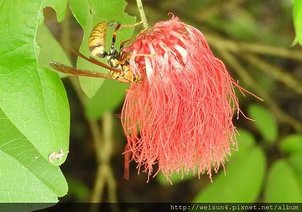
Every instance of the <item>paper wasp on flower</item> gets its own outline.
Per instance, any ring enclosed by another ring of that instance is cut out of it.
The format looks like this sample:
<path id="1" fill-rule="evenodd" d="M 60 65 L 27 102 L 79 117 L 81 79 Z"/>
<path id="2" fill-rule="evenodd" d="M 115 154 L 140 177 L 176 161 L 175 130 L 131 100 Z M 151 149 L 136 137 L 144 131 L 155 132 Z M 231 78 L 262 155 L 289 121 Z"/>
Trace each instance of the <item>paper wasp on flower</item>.
<path id="1" fill-rule="evenodd" d="M 131 84 L 127 90 L 124 104 L 121 113 L 121 121 L 127 140 L 127 144 L 125 148 L 125 178 L 129 177 L 129 165 L 131 161 L 136 161 L 138 172 L 145 172 L 154 176 L 160 171 L 168 178 L 175 172 L 187 173 L 191 170 L 199 175 L 206 172 L 211 177 L 213 168 L 216 173 L 219 167 L 225 165 L 225 160 L 230 153 L 232 145 L 236 146 L 236 129 L 232 121 L 234 113 L 237 109 L 237 115 L 241 112 L 234 88 L 238 88 L 243 93 L 248 93 L 262 101 L 262 99 L 241 87 L 237 82 L 233 80 L 222 61 L 214 55 L 203 34 L 198 29 L 183 22 L 177 17 L 172 15 L 171 19 L 159 22 L 138 34 L 134 40 L 122 42 L 118 52 L 114 47 L 117 30 L 123 27 L 130 27 L 130 25 L 123 25 L 112 22 L 101 22 L 93 29 L 89 39 L 89 46 L 92 57 L 85 57 L 80 53 L 74 52 L 80 57 L 100 66 L 108 69 L 110 74 L 106 74 L 73 68 L 52 61 L 51 66 L 61 72 L 76 75 L 115 79 L 121 82 L 130 82 Z M 106 31 L 108 27 L 114 28 L 111 47 L 106 52 L 105 47 Z M 107 58 L 107 65 L 99 61 L 94 57 Z"/>
<path id="2" fill-rule="evenodd" d="M 109 22 L 105 21 L 97 24 L 93 29 L 90 35 L 88 42 L 89 49 L 91 52 L 92 57 L 87 57 L 80 53 L 74 50 L 72 50 L 74 54 L 92 63 L 107 69 L 109 70 L 109 74 L 74 68 L 52 61 L 50 62 L 50 66 L 56 70 L 67 74 L 79 76 L 84 76 L 100 78 L 113 79 L 117 80 L 123 83 L 137 82 L 141 80 L 141 76 L 133 73 L 130 68 L 129 62 L 130 54 L 131 53 L 123 51 L 124 45 L 130 40 L 123 41 L 120 45 L 119 51 L 116 50 L 114 46 L 116 41 L 117 32 L 120 28 L 127 27 L 133 27 L 141 23 L 141 22 L 131 25 L 123 25 L 119 23 L 115 22 Z M 107 27 L 114 28 L 111 45 L 108 52 L 105 50 L 106 38 Z M 99 61 L 93 57 L 106 58 L 108 64 Z"/>

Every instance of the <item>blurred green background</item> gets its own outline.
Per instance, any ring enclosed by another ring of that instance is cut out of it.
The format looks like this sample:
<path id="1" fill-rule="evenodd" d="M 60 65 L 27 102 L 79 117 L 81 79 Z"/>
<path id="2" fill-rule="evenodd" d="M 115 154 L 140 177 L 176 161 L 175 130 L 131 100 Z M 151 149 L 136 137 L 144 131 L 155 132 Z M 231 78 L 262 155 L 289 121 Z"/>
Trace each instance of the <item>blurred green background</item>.
<path id="1" fill-rule="evenodd" d="M 68 93 L 71 111 L 71 128 L 69 156 L 61 167 L 69 185 L 69 192 L 59 202 L 88 202 L 93 201 L 116 202 L 302 202 L 302 54 L 302 48 L 298 45 L 290 47 L 295 37 L 292 19 L 292 1 L 286 0 L 155 0 L 143 0 L 144 8 L 150 25 L 169 18 L 168 13 L 172 12 L 183 21 L 201 30 L 204 34 L 215 55 L 224 61 L 233 78 L 239 81 L 240 85 L 264 99 L 263 103 L 249 95 L 245 97 L 238 93 L 241 109 L 249 117 L 256 121 L 250 121 L 241 115 L 239 120 L 233 119 L 238 131 L 238 151 L 234 150 L 225 165 L 226 174 L 222 168 L 214 175 L 212 184 L 207 175 L 197 176 L 185 175 L 182 180 L 180 174 L 172 177 L 173 186 L 161 174 L 147 182 L 147 174 L 137 175 L 136 165 L 132 162 L 129 181 L 123 178 L 124 165 L 123 149 L 126 142 L 121 126 L 119 117 L 126 87 L 128 86 L 106 80 L 101 88 L 92 99 L 86 98 L 74 81 L 66 78 L 63 81 Z M 71 58 L 71 64 L 76 65 L 75 57 L 70 54 L 70 48 L 79 49 L 83 34 L 82 29 L 70 13 L 62 24 L 56 23 L 55 12 L 51 9 L 45 9 L 46 24 Z M 105 135 L 109 128 L 111 144 L 102 144 L 101 148 L 110 148 L 107 165 L 102 162 L 102 152 L 97 148 L 101 147 L 94 140 Z M 126 12 L 139 18 L 136 1 L 129 0 Z M 112 171 L 104 171 L 104 167 Z"/>

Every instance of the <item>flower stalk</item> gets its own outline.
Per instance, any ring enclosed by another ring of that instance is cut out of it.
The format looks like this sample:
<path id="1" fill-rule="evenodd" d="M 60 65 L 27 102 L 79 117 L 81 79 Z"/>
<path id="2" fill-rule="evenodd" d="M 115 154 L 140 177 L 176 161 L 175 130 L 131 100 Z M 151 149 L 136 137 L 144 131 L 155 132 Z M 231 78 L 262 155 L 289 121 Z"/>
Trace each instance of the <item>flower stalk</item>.
<path id="1" fill-rule="evenodd" d="M 149 27 L 148 24 L 144 10 L 143 5 L 141 0 L 136 0 L 137 5 L 140 15 L 141 20 L 143 23 L 143 28 L 146 29 Z"/>

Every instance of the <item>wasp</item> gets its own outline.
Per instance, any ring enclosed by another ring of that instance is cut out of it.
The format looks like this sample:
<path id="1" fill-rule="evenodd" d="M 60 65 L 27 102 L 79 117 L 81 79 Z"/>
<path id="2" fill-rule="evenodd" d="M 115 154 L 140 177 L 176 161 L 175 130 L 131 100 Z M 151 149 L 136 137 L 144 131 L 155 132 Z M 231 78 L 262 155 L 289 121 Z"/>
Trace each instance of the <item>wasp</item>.
<path id="1" fill-rule="evenodd" d="M 79 69 L 64 65 L 58 62 L 50 61 L 50 66 L 56 70 L 71 75 L 92 77 L 118 80 L 120 82 L 125 83 L 138 82 L 141 80 L 141 76 L 133 73 L 130 68 L 129 60 L 131 53 L 123 51 L 124 46 L 129 40 L 121 42 L 120 47 L 118 52 L 115 48 L 115 44 L 118 30 L 123 27 L 133 27 L 141 23 L 141 22 L 131 25 L 123 25 L 119 23 L 113 21 L 109 22 L 104 21 L 97 24 L 92 30 L 88 40 L 88 46 L 92 56 L 87 57 L 80 53 L 72 49 L 72 52 L 79 57 L 92 63 L 109 70 L 109 74 L 100 73 L 98 72 L 81 69 Z M 111 44 L 108 53 L 105 49 L 106 39 L 106 33 L 108 27 L 114 28 Z M 107 64 L 106 64 L 94 58 L 96 57 L 100 58 L 104 58 L 107 60 Z"/>

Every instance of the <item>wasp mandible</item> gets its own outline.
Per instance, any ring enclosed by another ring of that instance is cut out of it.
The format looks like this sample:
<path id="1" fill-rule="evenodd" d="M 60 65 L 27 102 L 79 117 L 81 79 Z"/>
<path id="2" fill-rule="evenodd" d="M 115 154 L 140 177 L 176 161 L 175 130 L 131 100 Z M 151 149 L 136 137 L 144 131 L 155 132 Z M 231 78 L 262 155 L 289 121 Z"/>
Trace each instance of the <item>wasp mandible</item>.
<path id="1" fill-rule="evenodd" d="M 123 51 L 124 45 L 130 40 L 123 41 L 120 45 L 119 51 L 116 50 L 114 46 L 116 41 L 117 33 L 118 30 L 124 27 L 133 27 L 137 25 L 141 24 L 141 22 L 131 25 L 123 25 L 119 23 L 115 22 L 108 22 L 104 21 L 97 24 L 93 29 L 89 37 L 88 42 L 88 46 L 91 53 L 92 57 L 87 57 L 79 52 L 72 50 L 74 54 L 92 63 L 107 69 L 109 70 L 109 74 L 106 74 L 87 70 L 70 67 L 57 62 L 51 61 L 50 66 L 56 70 L 67 74 L 79 76 L 84 76 L 102 78 L 119 80 L 117 81 L 124 83 L 137 82 L 141 80 L 141 76 L 133 73 L 130 68 L 129 60 L 130 56 L 130 53 Z M 107 28 L 109 27 L 114 28 L 111 44 L 108 53 L 105 49 L 106 37 Z M 101 62 L 93 57 L 106 58 L 108 64 Z"/>

